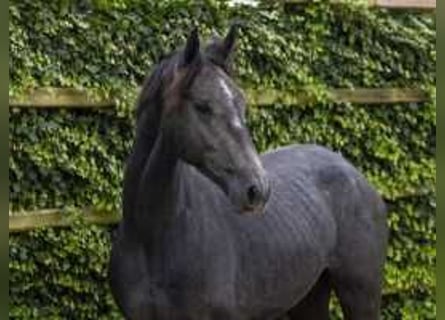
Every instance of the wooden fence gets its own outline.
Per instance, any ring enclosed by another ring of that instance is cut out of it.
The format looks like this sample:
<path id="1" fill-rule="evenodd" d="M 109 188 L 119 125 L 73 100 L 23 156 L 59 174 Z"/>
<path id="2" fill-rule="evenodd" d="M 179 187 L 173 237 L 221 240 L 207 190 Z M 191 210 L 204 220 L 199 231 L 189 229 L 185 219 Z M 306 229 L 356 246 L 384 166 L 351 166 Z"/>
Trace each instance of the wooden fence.
<path id="1" fill-rule="evenodd" d="M 371 7 L 375 7 L 391 9 L 403 9 L 432 10 L 436 10 L 436 0 L 353 0 L 359 2 L 366 4 Z M 284 5 L 302 4 L 311 2 L 311 0 L 285 0 Z M 339 3 L 346 2 L 345 0 L 331 0 L 331 2 Z M 351 3 L 351 0 L 347 1 Z"/>
<path id="2" fill-rule="evenodd" d="M 9 232 L 19 232 L 44 227 L 62 227 L 71 225 L 77 218 L 87 223 L 102 224 L 113 224 L 119 221 L 121 214 L 114 212 L 103 212 L 91 209 L 85 209 L 83 215 L 74 215 L 59 209 L 47 209 L 38 211 L 9 213 Z M 31 90 L 17 99 L 10 98 L 9 106 L 13 108 L 89 108 L 93 109 L 102 108 L 113 108 L 114 104 L 112 100 L 98 101 L 91 99 L 85 90 L 66 88 L 40 88 Z M 428 95 L 420 89 L 404 88 L 358 88 L 356 89 L 331 89 L 328 93 L 333 102 L 339 103 L 372 104 L 384 104 L 414 102 L 420 102 L 428 100 Z M 246 89 L 246 95 L 249 103 L 261 106 L 279 102 L 296 105 L 311 102 L 311 96 L 302 88 L 299 93 L 274 90 L 260 90 Z"/>
<path id="3" fill-rule="evenodd" d="M 39 88 L 30 90 L 18 98 L 10 98 L 9 103 L 9 107 L 30 108 L 112 108 L 115 104 L 112 99 L 99 101 L 91 98 L 86 90 L 67 88 Z M 328 89 L 328 95 L 333 102 L 339 103 L 372 104 L 385 104 L 409 102 L 420 102 L 424 101 L 428 98 L 425 92 L 420 89 L 414 88 L 365 88 L 343 89 Z M 275 103 L 295 104 L 295 105 L 313 102 L 315 98 L 303 88 L 291 92 L 279 90 L 264 89 L 245 89 L 246 97 L 249 104 L 254 105 L 269 105 Z"/>
<path id="4" fill-rule="evenodd" d="M 383 7 L 393 9 L 436 9 L 436 0 L 368 0 L 369 5 L 372 6 Z"/>

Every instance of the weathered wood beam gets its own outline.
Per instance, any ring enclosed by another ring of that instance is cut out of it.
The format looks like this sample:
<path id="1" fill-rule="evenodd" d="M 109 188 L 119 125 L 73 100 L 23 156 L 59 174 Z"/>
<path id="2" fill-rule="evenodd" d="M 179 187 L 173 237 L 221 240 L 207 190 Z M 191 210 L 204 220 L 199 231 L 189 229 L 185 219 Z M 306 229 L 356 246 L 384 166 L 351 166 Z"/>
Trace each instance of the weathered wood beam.
<path id="1" fill-rule="evenodd" d="M 15 99 L 10 99 L 9 103 L 10 107 L 29 108 L 109 108 L 114 106 L 112 99 L 101 101 L 94 101 L 89 98 L 86 91 L 66 88 L 40 88 L 29 92 L 19 100 Z M 357 88 L 355 89 L 332 89 L 328 92 L 333 102 L 343 103 L 348 102 L 359 104 L 386 104 L 406 102 L 419 102 L 426 101 L 428 97 L 425 92 L 419 89 L 405 88 Z M 276 103 L 294 104 L 296 105 L 314 102 L 315 100 L 308 92 L 303 89 L 293 92 L 269 89 L 246 89 L 246 94 L 248 102 L 253 105 L 268 105 Z"/>
<path id="2" fill-rule="evenodd" d="M 358 1 L 358 3 L 366 5 L 370 7 L 384 8 L 389 9 L 406 9 L 429 10 L 436 10 L 436 0 L 364 0 Z M 314 1 L 312 0 L 284 0 L 284 5 L 289 5 L 308 4 Z M 343 0 L 331 0 L 332 3 L 340 4 L 347 3 L 352 3 L 351 0 L 347 1 Z"/>
<path id="3" fill-rule="evenodd" d="M 436 8 L 436 0 L 369 0 L 368 2 L 370 6 L 380 7 L 384 8 L 393 9 L 422 9 L 431 10 Z"/>
<path id="4" fill-rule="evenodd" d="M 333 102 L 340 103 L 371 104 L 390 104 L 395 103 L 418 102 L 427 101 L 428 97 L 426 93 L 419 89 L 389 88 L 382 89 L 362 88 L 358 88 L 356 89 L 333 89 L 328 92 L 328 95 Z M 297 94 L 274 90 L 267 90 L 250 92 L 246 89 L 248 100 L 249 102 L 256 105 L 266 105 L 275 103 L 294 104 L 296 105 L 314 102 L 314 98 L 303 91 Z"/>
<path id="5" fill-rule="evenodd" d="M 428 100 L 428 97 L 426 93 L 419 89 L 399 89 L 395 88 L 381 89 L 372 89 L 358 88 L 356 89 L 336 89 L 331 92 L 333 101 L 341 103 L 341 102 L 345 102 L 361 104 L 377 104 L 396 103 L 419 102 Z"/>
<path id="6" fill-rule="evenodd" d="M 105 100 L 99 101 L 95 100 L 88 96 L 88 92 L 84 90 L 69 88 L 61 88 L 43 87 L 45 88 L 40 88 L 29 90 L 19 98 L 9 98 L 9 104 L 11 107 L 32 108 L 111 108 L 114 106 L 114 102 L 110 100 L 109 101 Z"/>
<path id="7" fill-rule="evenodd" d="M 9 217 L 9 232 L 12 233 L 19 232 L 48 227 L 67 227 L 73 224 L 78 219 L 90 224 L 100 224 L 105 225 L 117 223 L 122 217 L 116 212 L 108 212 L 85 210 L 84 213 L 76 215 L 71 214 L 58 209 L 45 209 L 47 210 L 42 210 L 10 214 Z"/>

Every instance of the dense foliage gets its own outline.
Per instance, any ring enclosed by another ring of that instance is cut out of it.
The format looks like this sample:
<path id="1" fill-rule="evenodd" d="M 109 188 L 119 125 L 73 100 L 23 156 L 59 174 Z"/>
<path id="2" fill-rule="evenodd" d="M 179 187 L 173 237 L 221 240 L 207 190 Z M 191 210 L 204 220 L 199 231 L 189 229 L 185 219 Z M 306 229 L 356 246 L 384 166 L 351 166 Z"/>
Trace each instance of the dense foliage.
<path id="1" fill-rule="evenodd" d="M 303 87 L 318 99 L 315 104 L 292 106 L 288 105 L 250 106 L 249 124 L 259 151 L 293 143 L 316 142 L 341 152 L 362 170 L 388 201 L 390 212 L 391 240 L 384 298 L 384 319 L 435 319 L 435 171 L 435 59 L 435 18 L 430 14 L 390 12 L 368 9 L 355 5 L 333 5 L 322 3 L 301 6 L 294 14 L 285 14 L 281 8 L 230 7 L 224 1 L 205 1 L 205 5 L 189 1 L 140 1 L 136 0 L 56 1 L 15 0 L 10 3 L 10 95 L 20 97 L 27 88 L 44 86 L 87 87 L 93 96 L 116 98 L 117 110 L 100 111 L 34 110 L 10 109 L 10 207 L 12 211 L 72 207 L 81 208 L 89 206 L 119 210 L 122 167 L 133 138 L 133 110 L 135 90 L 156 60 L 182 43 L 193 24 L 199 25 L 202 34 L 209 36 L 212 29 L 224 32 L 231 17 L 246 21 L 239 43 L 235 69 L 238 81 L 245 87 L 274 88 L 296 91 Z M 110 236 L 109 228 L 79 225 L 70 228 L 42 230 L 10 236 L 10 317 L 16 319 L 108 319 L 119 318 L 108 291 L 106 273 Z M 390 105 L 363 105 L 335 104 L 328 101 L 325 94 L 328 87 L 421 87 L 431 93 L 431 102 Z"/>

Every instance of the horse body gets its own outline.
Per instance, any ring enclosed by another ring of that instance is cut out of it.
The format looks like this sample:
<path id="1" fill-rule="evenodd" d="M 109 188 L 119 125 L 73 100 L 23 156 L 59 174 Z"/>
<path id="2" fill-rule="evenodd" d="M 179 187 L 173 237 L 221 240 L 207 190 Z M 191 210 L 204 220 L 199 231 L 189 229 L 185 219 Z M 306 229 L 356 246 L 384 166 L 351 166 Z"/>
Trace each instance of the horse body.
<path id="1" fill-rule="evenodd" d="M 363 236 L 384 238 L 384 232 L 370 219 L 383 220 L 384 216 L 379 197 L 375 196 L 375 210 L 366 214 L 367 207 L 363 208 L 364 215 L 360 216 L 361 197 L 354 197 L 353 193 L 360 192 L 356 185 L 361 183 L 361 188 L 368 188 L 361 176 L 338 155 L 317 146 L 300 146 L 286 148 L 263 155 L 262 159 L 273 185 L 273 191 L 264 215 L 256 217 L 236 215 L 226 196 L 209 180 L 195 169 L 184 163 L 178 164 L 179 201 L 176 216 L 157 248 L 156 254 L 148 255 L 144 247 L 131 234 L 127 235 L 123 225 L 117 237 L 119 261 L 116 283 L 124 279 L 128 284 L 122 292 L 130 292 L 130 297 L 122 297 L 123 309 L 128 310 L 130 319 L 273 319 L 284 314 L 299 302 L 308 292 L 323 272 L 337 266 L 338 237 L 343 219 L 357 225 L 357 240 Z M 357 203 L 350 203 L 350 197 L 357 198 Z M 343 248 L 349 254 L 355 254 L 347 248 Z M 369 248 L 359 248 L 373 250 L 369 243 Z M 350 207 L 344 207 L 348 202 Z"/>
<path id="2" fill-rule="evenodd" d="M 112 294 L 127 319 L 186 320 L 246 320 L 250 319 L 263 320 L 275 319 L 287 314 L 293 319 L 323 320 L 328 318 L 329 293 L 333 288 L 339 297 L 347 320 L 377 320 L 379 311 L 382 267 L 385 255 L 386 236 L 385 213 L 383 202 L 358 171 L 338 154 L 321 147 L 312 145 L 290 146 L 264 154 L 259 161 L 247 151 L 242 151 L 251 162 L 235 161 L 235 155 L 228 155 L 222 164 L 215 164 L 215 159 L 206 158 L 207 164 L 196 154 L 184 156 L 171 148 L 173 139 L 165 134 L 156 134 L 145 140 L 140 137 L 147 134 L 140 126 L 134 149 L 128 162 L 124 187 L 124 216 L 114 240 L 110 263 L 110 277 Z M 253 212 L 263 205 L 264 214 L 238 214 L 237 204 L 246 205 Z M 246 198 L 231 193 L 231 188 L 240 191 L 246 180 L 247 186 Z M 224 167 L 225 163 L 231 161 L 243 164 L 233 168 Z M 230 88 L 222 86 L 223 93 Z"/>

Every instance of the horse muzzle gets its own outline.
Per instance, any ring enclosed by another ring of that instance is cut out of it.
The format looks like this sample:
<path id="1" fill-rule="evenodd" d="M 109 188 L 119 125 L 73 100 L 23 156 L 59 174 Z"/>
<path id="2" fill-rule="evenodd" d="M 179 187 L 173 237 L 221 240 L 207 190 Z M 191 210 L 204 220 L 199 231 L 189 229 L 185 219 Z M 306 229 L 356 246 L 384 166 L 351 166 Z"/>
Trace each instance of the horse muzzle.
<path id="1" fill-rule="evenodd" d="M 238 179 L 229 185 L 228 195 L 232 203 L 240 214 L 244 214 L 248 215 L 255 214 L 260 214 L 264 213 L 266 205 L 269 199 L 271 191 L 269 180 L 264 172 L 260 176 L 252 179 Z"/>

